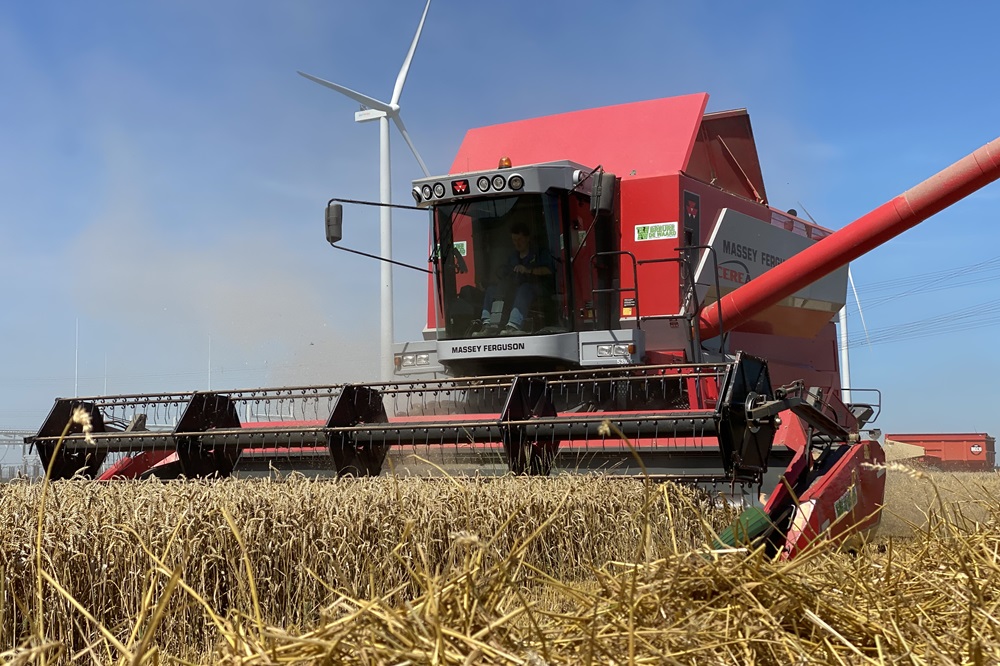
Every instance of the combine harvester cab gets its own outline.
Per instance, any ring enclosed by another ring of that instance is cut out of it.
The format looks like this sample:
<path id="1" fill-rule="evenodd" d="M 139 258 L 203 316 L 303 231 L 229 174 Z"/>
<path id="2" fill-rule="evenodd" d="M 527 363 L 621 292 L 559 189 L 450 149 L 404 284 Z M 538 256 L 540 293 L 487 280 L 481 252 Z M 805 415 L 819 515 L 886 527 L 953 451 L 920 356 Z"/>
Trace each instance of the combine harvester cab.
<path id="1" fill-rule="evenodd" d="M 883 493 L 882 448 L 862 433 L 879 405 L 842 403 L 833 316 L 845 304 L 847 263 L 1000 176 L 1000 140 L 994 142 L 835 233 L 769 205 L 747 111 L 705 113 L 708 95 L 697 94 L 563 114 L 469 130 L 448 174 L 414 181 L 415 207 L 430 211 L 431 248 L 425 339 L 396 345 L 394 382 L 157 396 L 121 396 L 59 401 L 32 443 L 63 477 L 81 469 L 95 474 L 109 452 L 124 452 L 117 474 L 192 475 L 311 463 L 343 475 L 373 475 L 390 465 L 394 471 L 549 474 L 553 469 L 667 477 L 693 483 L 772 488 L 763 507 L 734 526 L 730 539 L 765 535 L 789 557 L 823 532 L 834 537 L 874 524 Z M 55 448 L 72 406 L 90 411 L 95 431 L 90 442 L 75 429 Z M 341 240 L 342 202 L 334 198 L 327 205 L 327 240 Z"/>

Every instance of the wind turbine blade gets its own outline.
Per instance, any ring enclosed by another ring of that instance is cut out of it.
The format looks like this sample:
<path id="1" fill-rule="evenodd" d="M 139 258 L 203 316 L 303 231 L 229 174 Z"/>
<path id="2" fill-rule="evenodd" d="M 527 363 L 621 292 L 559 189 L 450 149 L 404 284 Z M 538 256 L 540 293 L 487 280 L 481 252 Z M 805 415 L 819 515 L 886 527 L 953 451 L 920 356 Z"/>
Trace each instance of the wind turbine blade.
<path id="1" fill-rule="evenodd" d="M 369 108 L 379 110 L 388 113 L 392 113 L 392 107 L 380 101 L 357 92 L 353 90 L 303 72 L 298 70 L 299 75 L 305 78 L 336 91 L 364 105 Z"/>
<path id="2" fill-rule="evenodd" d="M 395 84 L 390 103 L 392 105 L 397 105 L 401 95 L 411 62 L 417 46 L 431 2 L 431 0 L 427 0 L 425 7 L 416 32 L 398 75 Z"/>
<path id="3" fill-rule="evenodd" d="M 842 401 L 846 404 L 851 404 L 852 401 L 850 392 L 850 388 L 852 383 L 850 371 L 850 356 L 848 342 L 849 337 L 847 307 L 840 308 L 838 315 L 838 326 L 840 366 L 841 396 Z"/>
<path id="4" fill-rule="evenodd" d="M 411 140 L 399 114 L 393 114 L 391 116 L 397 127 L 400 133 L 406 142 L 417 161 L 424 175 L 428 177 L 432 175 L 431 174 L 428 169 Z"/>
<path id="5" fill-rule="evenodd" d="M 863 327 L 868 348 L 871 349 L 871 344 L 869 334 L 863 313 L 858 294 L 850 268 L 848 266 L 848 278 L 859 312 L 860 319 Z"/>

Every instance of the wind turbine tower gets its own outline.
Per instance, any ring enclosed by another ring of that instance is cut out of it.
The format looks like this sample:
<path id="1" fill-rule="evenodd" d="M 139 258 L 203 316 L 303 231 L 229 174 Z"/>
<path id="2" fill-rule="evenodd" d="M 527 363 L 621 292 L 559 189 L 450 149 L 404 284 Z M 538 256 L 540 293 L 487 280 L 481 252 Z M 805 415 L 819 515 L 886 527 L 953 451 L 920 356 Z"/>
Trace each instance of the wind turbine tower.
<path id="1" fill-rule="evenodd" d="M 412 152 L 425 176 L 431 175 L 411 140 L 400 115 L 400 99 L 405 82 L 426 18 L 431 2 L 427 1 L 415 34 L 397 77 L 390 101 L 386 103 L 335 83 L 298 71 L 301 76 L 340 93 L 360 103 L 362 108 L 355 113 L 355 122 L 366 122 L 378 120 L 380 132 L 380 204 L 391 204 L 390 119 L 393 121 Z M 392 265 L 384 260 L 381 264 L 380 325 L 381 329 L 380 362 L 382 381 L 390 381 L 392 376 L 393 312 L 392 287 Z M 380 208 L 380 256 L 385 259 L 392 259 L 392 232 L 391 208 L 384 206 Z"/>

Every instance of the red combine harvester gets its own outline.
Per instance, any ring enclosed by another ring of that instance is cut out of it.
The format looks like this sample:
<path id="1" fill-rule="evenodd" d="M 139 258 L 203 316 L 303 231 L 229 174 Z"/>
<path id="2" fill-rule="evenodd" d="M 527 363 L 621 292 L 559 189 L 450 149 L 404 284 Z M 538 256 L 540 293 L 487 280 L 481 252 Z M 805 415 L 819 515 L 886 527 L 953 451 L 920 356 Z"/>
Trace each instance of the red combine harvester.
<path id="1" fill-rule="evenodd" d="M 553 469 L 667 477 L 691 483 L 773 488 L 763 508 L 744 518 L 738 530 L 769 535 L 769 542 L 790 557 L 824 530 L 832 538 L 875 524 L 884 482 L 881 447 L 862 430 L 877 412 L 878 404 L 841 403 L 833 315 L 845 304 L 847 263 L 1000 176 L 999 139 L 835 233 L 769 205 L 747 111 L 705 113 L 708 95 L 696 94 L 555 115 L 469 131 L 448 175 L 414 181 L 415 207 L 431 211 L 431 248 L 427 323 L 423 340 L 397 345 L 394 382 L 170 394 L 59 399 L 36 436 L 28 438 L 57 477 L 99 473 L 110 452 L 122 457 L 103 477 L 229 474 L 235 469 L 314 465 L 344 475 L 378 475 L 387 458 L 396 471 L 426 457 L 450 472 L 549 474 Z M 57 452 L 57 443 L 76 405 L 89 411 L 95 428 L 91 444 L 74 425 Z M 342 199 L 327 206 L 327 239 L 341 240 Z"/>

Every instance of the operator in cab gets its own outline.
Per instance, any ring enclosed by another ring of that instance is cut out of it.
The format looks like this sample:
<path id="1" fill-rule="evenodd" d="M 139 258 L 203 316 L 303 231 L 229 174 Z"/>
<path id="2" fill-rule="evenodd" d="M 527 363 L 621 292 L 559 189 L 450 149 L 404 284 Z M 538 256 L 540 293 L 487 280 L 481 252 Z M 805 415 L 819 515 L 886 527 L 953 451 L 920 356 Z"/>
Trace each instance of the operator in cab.
<path id="1" fill-rule="evenodd" d="M 473 337 L 485 337 L 497 335 L 520 335 L 524 333 L 523 325 L 526 317 L 533 306 L 546 296 L 554 291 L 555 262 L 549 252 L 533 244 L 528 226 L 521 222 L 515 222 L 510 229 L 511 238 L 514 248 L 499 269 L 496 282 L 487 287 L 484 295 L 481 317 L 478 323 L 479 329 L 473 333 Z M 505 327 L 501 329 L 503 313 L 507 308 L 502 306 L 507 303 L 511 303 Z M 497 308 L 498 314 L 494 317 L 494 309 L 498 301 L 504 309 Z"/>

